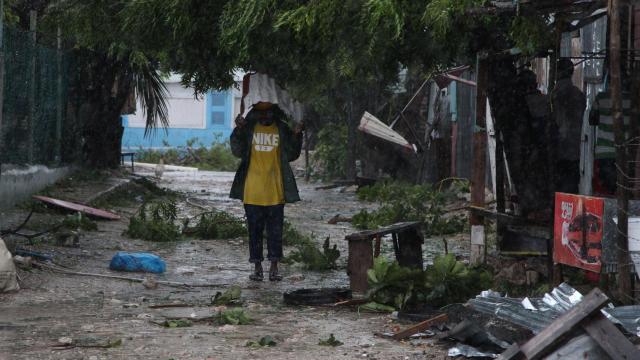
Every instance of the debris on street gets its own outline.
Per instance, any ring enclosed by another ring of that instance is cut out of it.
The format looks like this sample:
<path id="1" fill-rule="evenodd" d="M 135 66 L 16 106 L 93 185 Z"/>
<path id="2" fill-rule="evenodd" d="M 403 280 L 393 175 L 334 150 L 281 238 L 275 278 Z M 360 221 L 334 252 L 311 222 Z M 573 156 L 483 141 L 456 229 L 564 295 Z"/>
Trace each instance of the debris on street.
<path id="1" fill-rule="evenodd" d="M 603 351 L 613 358 L 631 358 L 638 354 L 638 349 L 612 324 L 617 323 L 622 325 L 625 330 L 634 329 L 631 333 L 635 335 L 638 327 L 626 315 L 622 321 L 612 314 L 624 314 L 628 308 L 621 311 L 612 306 L 606 307 L 609 300 L 598 288 L 594 289 L 586 296 L 564 283 L 541 298 L 535 299 L 514 299 L 500 296 L 490 292 L 484 293 L 469 301 L 470 305 L 477 310 L 517 324 L 530 329 L 537 335 L 527 343 L 522 345 L 515 344 L 507 349 L 499 358 L 508 359 L 518 358 L 519 354 L 530 358 L 540 356 L 555 351 L 562 353 L 567 351 L 562 348 L 570 346 L 567 342 L 580 337 L 592 337 L 579 341 L 587 343 L 592 355 Z M 564 337 L 577 327 L 583 329 L 589 335 L 577 335 Z M 597 343 L 600 347 L 588 344 L 593 342 Z M 613 348 L 610 344 L 616 344 Z M 637 311 L 636 316 L 640 315 Z"/>
<path id="2" fill-rule="evenodd" d="M 12 254 L 8 250 L 4 241 L 0 237 L 0 293 L 4 292 L 15 291 L 19 290 L 19 285 L 17 279 L 17 275 Z"/>
<path id="3" fill-rule="evenodd" d="M 44 1 L 0 1 L 0 191 L 0 359 L 90 359 L 382 359 L 640 359 L 639 269 L 640 265 L 640 128 L 636 122 L 640 99 L 640 2 L 580 0 L 274 1 L 68 1 L 58 7 Z"/>
<path id="4" fill-rule="evenodd" d="M 119 252 L 113 256 L 109 265 L 109 269 L 116 271 L 137 272 L 164 273 L 166 270 L 166 264 L 159 256 L 148 253 L 133 253 Z"/>
<path id="5" fill-rule="evenodd" d="M 343 342 L 342 342 L 338 340 L 334 337 L 334 334 L 330 334 L 330 336 L 326 339 L 320 339 L 318 345 L 325 346 L 330 346 L 334 347 L 343 345 Z"/>
<path id="6" fill-rule="evenodd" d="M 92 216 L 108 220 L 120 220 L 120 215 L 115 214 L 105 210 L 89 207 L 85 205 L 78 204 L 71 202 L 63 200 L 52 198 L 46 196 L 35 195 L 33 198 L 42 202 L 76 212 L 81 212 L 86 214 Z"/>

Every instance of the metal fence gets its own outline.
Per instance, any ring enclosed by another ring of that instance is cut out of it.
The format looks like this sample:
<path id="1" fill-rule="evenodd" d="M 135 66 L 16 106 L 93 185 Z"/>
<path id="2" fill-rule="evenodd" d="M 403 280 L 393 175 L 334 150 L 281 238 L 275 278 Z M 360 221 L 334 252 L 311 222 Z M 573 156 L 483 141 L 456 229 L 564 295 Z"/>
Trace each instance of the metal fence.
<path id="1" fill-rule="evenodd" d="M 3 35 L 4 81 L 3 92 L 0 98 L 2 102 L 2 118 L 0 122 L 0 163 L 17 165 L 34 164 L 55 165 L 75 161 L 79 153 L 79 126 L 68 119 L 67 112 L 70 66 L 72 59 L 70 52 L 44 45 L 37 41 L 33 33 L 5 26 Z"/>

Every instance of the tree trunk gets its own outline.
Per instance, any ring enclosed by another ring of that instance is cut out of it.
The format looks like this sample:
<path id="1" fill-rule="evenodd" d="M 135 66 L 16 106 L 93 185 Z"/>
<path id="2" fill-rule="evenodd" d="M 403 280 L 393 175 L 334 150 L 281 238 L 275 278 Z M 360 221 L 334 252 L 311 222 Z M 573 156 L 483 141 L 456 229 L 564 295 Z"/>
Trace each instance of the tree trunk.
<path id="1" fill-rule="evenodd" d="M 346 106 L 347 108 L 347 150 L 345 168 L 345 175 L 348 180 L 355 180 L 356 176 L 356 167 L 357 145 L 357 129 L 358 123 L 354 113 L 354 108 L 353 89 L 351 86 L 348 90 L 348 98 Z"/>
<path id="2" fill-rule="evenodd" d="M 122 110 L 128 98 L 132 84 L 132 80 L 125 64 L 115 62 L 104 56 L 92 54 L 85 54 L 79 66 L 83 69 L 83 74 L 77 79 L 81 83 L 77 85 L 78 95 L 83 99 L 79 111 L 79 117 L 82 121 L 83 151 L 83 162 L 85 166 L 92 168 L 116 168 L 120 165 L 121 144 L 123 129 L 121 117 Z"/>
<path id="3" fill-rule="evenodd" d="M 628 254 L 628 187 L 627 183 L 628 167 L 625 142 L 624 119 L 622 109 L 621 55 L 620 20 L 620 0 L 610 0 L 608 9 L 610 22 L 609 35 L 609 45 L 611 89 L 613 124 L 616 149 L 617 181 L 616 193 L 618 212 L 618 232 L 617 236 L 618 254 L 619 295 L 621 303 L 628 304 L 633 298 L 631 294 L 630 262 Z"/>

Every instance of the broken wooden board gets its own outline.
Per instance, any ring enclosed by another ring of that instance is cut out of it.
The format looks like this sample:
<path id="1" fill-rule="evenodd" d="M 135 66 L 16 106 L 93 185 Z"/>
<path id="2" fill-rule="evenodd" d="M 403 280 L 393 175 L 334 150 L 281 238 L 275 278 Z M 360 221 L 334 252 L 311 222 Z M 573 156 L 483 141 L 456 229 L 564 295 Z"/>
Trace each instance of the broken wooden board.
<path id="1" fill-rule="evenodd" d="M 417 333 L 422 332 L 432 326 L 448 321 L 448 314 L 441 314 L 437 316 L 421 322 L 412 326 L 393 335 L 391 338 L 395 340 L 401 340 L 406 338 L 412 335 Z"/>
<path id="2" fill-rule="evenodd" d="M 600 309 L 604 307 L 609 300 L 607 296 L 600 290 L 596 288 L 586 295 L 583 300 L 553 322 L 541 332 L 533 338 L 521 346 L 515 344 L 497 358 L 505 360 L 523 358 L 532 360 L 541 358 L 563 340 L 565 336 L 580 326 L 584 320 L 599 312 Z"/>
<path id="3" fill-rule="evenodd" d="M 119 220 L 121 217 L 118 215 L 108 211 L 100 209 L 93 208 L 85 205 L 74 203 L 67 201 L 38 195 L 34 195 L 33 198 L 42 202 L 63 208 L 69 210 L 83 213 L 92 216 L 109 220 Z"/>
<path id="4" fill-rule="evenodd" d="M 618 329 L 618 328 L 601 313 L 597 313 L 592 319 L 583 323 L 582 327 L 590 337 L 598 343 L 612 359 L 616 360 L 621 359 L 625 360 L 640 359 L 640 350 L 635 347 Z"/>

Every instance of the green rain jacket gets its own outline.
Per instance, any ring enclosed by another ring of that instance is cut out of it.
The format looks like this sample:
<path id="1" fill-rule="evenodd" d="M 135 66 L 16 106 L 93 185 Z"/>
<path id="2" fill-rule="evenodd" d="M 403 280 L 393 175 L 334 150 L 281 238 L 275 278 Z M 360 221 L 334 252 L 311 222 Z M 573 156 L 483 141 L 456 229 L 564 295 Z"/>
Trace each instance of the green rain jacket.
<path id="1" fill-rule="evenodd" d="M 278 128 L 280 139 L 280 156 L 282 181 L 284 189 L 285 203 L 292 203 L 300 200 L 297 186 L 295 178 L 289 162 L 296 160 L 300 156 L 302 145 L 302 133 L 295 135 L 286 123 L 279 119 L 275 122 Z M 252 116 L 250 112 L 247 116 L 247 124 L 240 128 L 236 127 L 233 131 L 230 137 L 230 144 L 233 155 L 240 158 L 241 162 L 235 176 L 230 193 L 230 197 L 236 199 L 243 200 L 244 194 L 245 181 L 249 166 L 253 134 L 257 120 Z"/>

